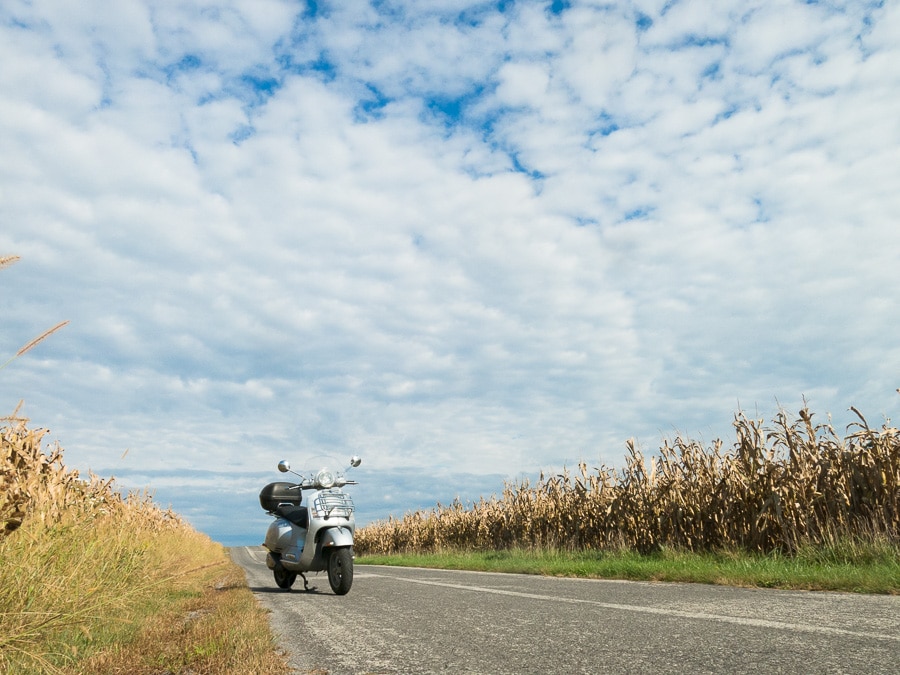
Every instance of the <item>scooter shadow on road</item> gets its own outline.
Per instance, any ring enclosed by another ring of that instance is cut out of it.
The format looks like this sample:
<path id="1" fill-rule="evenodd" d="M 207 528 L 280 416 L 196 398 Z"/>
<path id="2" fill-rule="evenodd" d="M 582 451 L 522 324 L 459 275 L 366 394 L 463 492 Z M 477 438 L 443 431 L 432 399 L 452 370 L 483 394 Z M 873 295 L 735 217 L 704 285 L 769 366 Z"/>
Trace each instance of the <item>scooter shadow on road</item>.
<path id="1" fill-rule="evenodd" d="M 254 593 L 278 594 L 293 595 L 333 595 L 331 592 L 319 589 L 315 586 L 311 586 L 308 590 L 301 589 L 285 589 L 269 586 L 249 586 L 249 590 Z"/>

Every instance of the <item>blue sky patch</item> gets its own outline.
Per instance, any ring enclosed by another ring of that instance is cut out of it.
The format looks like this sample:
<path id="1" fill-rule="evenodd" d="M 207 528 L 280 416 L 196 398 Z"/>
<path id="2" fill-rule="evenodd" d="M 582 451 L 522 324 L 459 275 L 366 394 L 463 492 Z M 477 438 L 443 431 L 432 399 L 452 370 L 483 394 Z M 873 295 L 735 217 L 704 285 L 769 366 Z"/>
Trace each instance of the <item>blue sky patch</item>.
<path id="1" fill-rule="evenodd" d="M 557 16 L 561 15 L 563 12 L 571 7 L 571 2 L 568 0 L 554 0 L 550 2 L 547 8 L 548 13 L 552 15 Z"/>
<path id="2" fill-rule="evenodd" d="M 378 90 L 375 86 L 370 84 L 367 87 L 369 95 L 359 100 L 354 110 L 355 117 L 358 121 L 363 122 L 375 119 L 381 119 L 384 115 L 384 109 L 391 101 L 391 99 Z"/>
<path id="3" fill-rule="evenodd" d="M 648 30 L 653 25 L 653 21 L 651 17 L 641 12 L 637 12 L 635 24 L 639 32 L 644 32 Z"/>
<path id="4" fill-rule="evenodd" d="M 642 206 L 629 211 L 624 214 L 624 220 L 629 221 L 647 218 L 655 209 L 651 206 Z"/>

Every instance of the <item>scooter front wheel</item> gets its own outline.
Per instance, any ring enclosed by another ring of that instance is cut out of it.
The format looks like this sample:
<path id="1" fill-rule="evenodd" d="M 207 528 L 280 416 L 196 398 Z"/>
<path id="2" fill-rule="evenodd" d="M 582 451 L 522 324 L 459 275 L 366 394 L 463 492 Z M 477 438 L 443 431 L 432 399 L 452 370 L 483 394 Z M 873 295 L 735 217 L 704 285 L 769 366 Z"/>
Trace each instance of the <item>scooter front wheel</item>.
<path id="1" fill-rule="evenodd" d="M 328 562 L 328 575 L 329 583 L 334 593 L 338 595 L 343 595 L 349 592 L 352 584 L 353 576 L 353 557 L 350 548 L 339 548 L 331 552 Z"/>

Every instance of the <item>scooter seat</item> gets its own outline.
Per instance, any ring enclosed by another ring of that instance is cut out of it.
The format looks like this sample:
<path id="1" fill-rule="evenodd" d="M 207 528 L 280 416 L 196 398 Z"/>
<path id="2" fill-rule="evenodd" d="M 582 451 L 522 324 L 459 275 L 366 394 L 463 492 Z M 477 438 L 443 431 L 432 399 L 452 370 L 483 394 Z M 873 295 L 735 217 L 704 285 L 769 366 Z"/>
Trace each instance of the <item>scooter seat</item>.
<path id="1" fill-rule="evenodd" d="M 282 504 L 277 507 L 276 511 L 277 515 L 286 519 L 292 523 L 297 525 L 302 528 L 308 528 L 308 511 L 306 506 L 298 506 L 287 504 Z"/>

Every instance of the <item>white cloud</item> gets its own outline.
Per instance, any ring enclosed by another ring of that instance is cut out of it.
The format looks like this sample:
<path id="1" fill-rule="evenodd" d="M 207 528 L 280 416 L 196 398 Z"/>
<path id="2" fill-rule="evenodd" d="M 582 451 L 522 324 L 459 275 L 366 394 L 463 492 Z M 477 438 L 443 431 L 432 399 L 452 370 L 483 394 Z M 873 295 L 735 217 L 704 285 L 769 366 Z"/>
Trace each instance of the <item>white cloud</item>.
<path id="1" fill-rule="evenodd" d="M 637 42 L 633 19 L 619 11 L 598 11 L 592 8 L 576 8 L 564 14 L 567 33 L 566 48 L 558 55 L 560 74 L 575 93 L 577 103 L 595 109 L 602 109 L 607 105 L 611 93 L 628 79 L 636 68 Z"/>
<path id="2" fill-rule="evenodd" d="M 497 95 L 500 105 L 505 105 L 513 107 L 529 107 L 540 108 L 548 93 L 550 77 L 546 64 L 524 62 L 526 63 L 507 63 L 502 66 L 497 76 L 499 83 L 497 91 Z"/>

